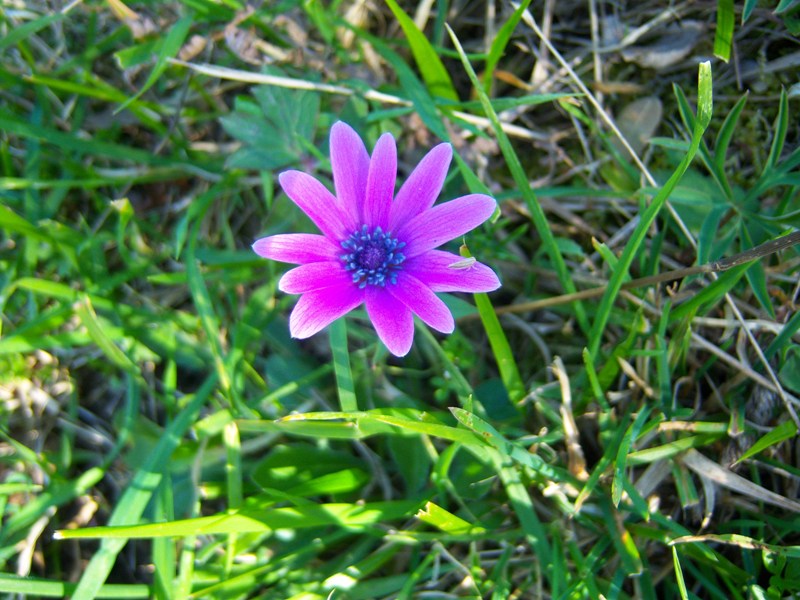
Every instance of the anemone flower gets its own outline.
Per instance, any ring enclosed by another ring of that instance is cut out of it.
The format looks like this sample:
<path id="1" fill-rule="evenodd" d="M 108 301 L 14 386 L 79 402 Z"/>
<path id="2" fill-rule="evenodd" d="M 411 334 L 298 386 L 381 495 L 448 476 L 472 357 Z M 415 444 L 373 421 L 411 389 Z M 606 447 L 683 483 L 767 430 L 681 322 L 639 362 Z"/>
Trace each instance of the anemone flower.
<path id="1" fill-rule="evenodd" d="M 294 338 L 306 339 L 363 303 L 378 336 L 394 356 L 407 355 L 413 340 L 413 314 L 438 332 L 451 333 L 455 327 L 452 314 L 435 292 L 488 292 L 501 286 L 496 274 L 485 265 L 436 248 L 463 235 L 490 218 L 497 204 L 489 195 L 471 194 L 435 206 L 452 158 L 451 145 L 444 143 L 433 148 L 421 161 L 395 195 L 397 164 L 396 142 L 390 133 L 381 135 L 370 157 L 359 135 L 344 122 L 337 122 L 330 131 L 330 147 L 335 195 L 311 175 L 298 171 L 281 172 L 278 180 L 285 193 L 308 216 L 323 234 L 281 234 L 258 239 L 252 249 L 263 258 L 299 265 L 284 274 L 277 287 L 287 294 L 302 294 L 290 316 L 290 333 Z"/>

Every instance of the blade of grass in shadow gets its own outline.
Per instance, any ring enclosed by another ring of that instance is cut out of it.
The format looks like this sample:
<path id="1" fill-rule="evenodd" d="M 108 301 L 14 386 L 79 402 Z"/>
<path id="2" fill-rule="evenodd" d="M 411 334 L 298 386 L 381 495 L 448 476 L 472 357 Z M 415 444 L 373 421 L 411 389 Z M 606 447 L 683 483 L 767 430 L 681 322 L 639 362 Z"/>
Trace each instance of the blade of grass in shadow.
<path id="1" fill-rule="evenodd" d="M 503 130 L 499 118 L 481 84 L 455 33 L 447 26 L 448 31 L 474 88 L 481 102 L 484 111 L 492 126 L 501 151 L 519 191 L 522 195 L 546 252 L 552 262 L 558 278 L 566 293 L 574 293 L 576 289 L 569 273 L 565 262 L 550 228 L 543 210 L 537 199 L 518 157 L 509 139 Z M 579 302 L 573 302 L 573 307 L 577 321 L 583 330 L 587 332 L 591 329 L 583 307 Z"/>
<path id="2" fill-rule="evenodd" d="M 224 394 L 233 407 L 241 414 L 247 414 L 251 412 L 240 399 L 238 392 L 238 388 L 232 384 L 233 378 L 226 360 L 220 339 L 221 333 L 218 325 L 219 320 L 214 310 L 209 292 L 200 270 L 199 262 L 196 256 L 196 244 L 200 226 L 209 203 L 202 201 L 209 197 L 214 197 L 222 191 L 222 185 L 211 187 L 196 203 L 204 207 L 195 217 L 189 235 L 185 258 L 188 286 L 212 352 L 215 368 L 220 380 L 220 384 Z"/>
<path id="3" fill-rule="evenodd" d="M 112 512 L 108 522 L 110 527 L 138 521 L 161 480 L 163 469 L 168 468 L 171 456 L 185 433 L 194 422 L 200 409 L 212 392 L 217 382 L 217 374 L 212 374 L 164 432 L 153 451 L 147 458 L 144 464 L 136 473 Z M 94 600 L 111 571 L 117 556 L 126 543 L 127 539 L 104 539 L 99 548 L 85 568 L 72 597 L 88 600 Z M 73 533 L 81 530 L 72 530 Z"/>
<path id="4" fill-rule="evenodd" d="M 89 296 L 84 294 L 80 300 L 75 304 L 75 312 L 83 324 L 98 347 L 114 365 L 134 377 L 141 378 L 138 366 L 133 362 L 131 358 L 118 347 L 106 333 L 106 329 L 98 318 L 92 306 Z"/>
<path id="5" fill-rule="evenodd" d="M 508 464 L 499 451 L 489 450 L 485 453 L 490 457 L 493 468 L 500 478 L 504 486 L 509 502 L 518 518 L 522 529 L 531 545 L 536 551 L 532 554 L 538 562 L 538 567 L 550 583 L 554 597 L 557 579 L 559 574 L 552 573 L 551 548 L 546 531 L 536 512 L 526 484 L 522 482 L 518 468 Z"/>
<path id="6" fill-rule="evenodd" d="M 154 154 L 151 151 L 97 139 L 81 139 L 78 135 L 31 123 L 24 122 L 6 114 L 0 117 L 0 130 L 7 134 L 13 134 L 51 144 L 67 151 L 76 158 L 84 155 L 97 156 L 103 156 L 122 161 L 126 163 L 132 162 L 152 166 L 178 166 L 180 163 L 168 157 Z"/>
<path id="7" fill-rule="evenodd" d="M 63 482 L 53 480 L 45 492 L 32 499 L 5 520 L 0 531 L 0 547 L 14 544 L 24 536 L 24 530 L 29 528 L 41 515 L 46 514 L 51 507 L 57 507 L 65 505 L 77 498 L 85 495 L 101 481 L 109 468 L 118 458 L 122 450 L 128 445 L 135 420 L 139 410 L 139 386 L 134 378 L 129 376 L 127 380 L 127 399 L 121 427 L 119 428 L 115 445 L 105 456 L 101 465 L 89 469 L 73 480 Z M 0 428 L 0 438 L 5 438 L 2 428 Z M 14 441 L 7 438 L 7 442 Z"/>
<path id="8" fill-rule="evenodd" d="M 451 376 L 453 381 L 457 386 L 457 393 L 462 403 L 474 393 L 472 387 L 461 371 L 442 348 L 440 343 L 427 326 L 419 325 L 415 328 L 418 335 L 424 337 L 439 358 L 443 363 L 445 367 L 445 371 Z"/>
<path id="9" fill-rule="evenodd" d="M 677 168 L 643 213 L 620 258 L 614 269 L 605 292 L 600 301 L 591 331 L 589 342 L 589 351 L 596 362 L 604 331 L 609 319 L 613 305 L 617 297 L 630 267 L 646 238 L 647 233 L 674 189 L 691 163 L 698 150 L 704 133 L 710 122 L 712 111 L 712 80 L 710 62 L 704 62 L 699 65 L 698 86 L 698 109 L 689 149 Z"/>
<path id="10" fill-rule="evenodd" d="M 162 43 L 159 44 L 158 52 L 156 63 L 142 88 L 115 110 L 115 114 L 119 113 L 143 94 L 152 87 L 168 66 L 169 60 L 177 55 L 187 36 L 194 20 L 192 14 L 187 14 L 181 18 L 170 27 Z"/>
<path id="11" fill-rule="evenodd" d="M 438 54 L 426 37 L 417 27 L 415 23 L 400 7 L 395 0 L 384 0 L 398 21 L 409 43 L 416 63 L 430 93 L 435 96 L 439 96 L 449 100 L 458 101 L 459 99 L 449 75 Z"/>
<path id="12" fill-rule="evenodd" d="M 60 11 L 59 13 L 49 14 L 42 16 L 20 26 L 13 26 L 10 22 L 6 34 L 0 40 L 0 53 L 12 46 L 52 24 L 65 18 L 66 14 Z"/>
<path id="13" fill-rule="evenodd" d="M 623 484 L 626 479 L 626 473 L 628 465 L 628 454 L 631 447 L 638 437 L 653 407 L 646 405 L 639 413 L 634 421 L 626 431 L 619 446 L 615 462 L 614 475 L 612 482 L 612 501 L 615 507 L 619 506 L 622 496 L 623 488 Z"/>
<path id="14" fill-rule="evenodd" d="M 353 412 L 358 411 L 358 407 L 348 349 L 346 319 L 342 317 L 333 322 L 329 327 L 330 344 L 333 357 L 333 363 L 341 412 Z"/>

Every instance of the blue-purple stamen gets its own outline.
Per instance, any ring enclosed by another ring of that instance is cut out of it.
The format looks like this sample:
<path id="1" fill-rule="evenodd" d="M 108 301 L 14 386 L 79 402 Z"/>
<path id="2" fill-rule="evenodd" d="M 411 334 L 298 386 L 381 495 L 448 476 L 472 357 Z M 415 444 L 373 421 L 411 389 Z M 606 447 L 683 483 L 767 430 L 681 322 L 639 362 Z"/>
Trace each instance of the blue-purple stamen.
<path id="1" fill-rule="evenodd" d="M 392 237 L 391 232 L 383 232 L 380 226 L 370 232 L 366 224 L 361 229 L 357 230 L 340 244 L 348 253 L 340 255 L 346 270 L 352 272 L 353 282 L 363 289 L 368 285 L 383 287 L 388 283 L 397 284 L 397 271 L 401 269 L 401 264 L 406 258 L 400 251 L 406 244 Z"/>

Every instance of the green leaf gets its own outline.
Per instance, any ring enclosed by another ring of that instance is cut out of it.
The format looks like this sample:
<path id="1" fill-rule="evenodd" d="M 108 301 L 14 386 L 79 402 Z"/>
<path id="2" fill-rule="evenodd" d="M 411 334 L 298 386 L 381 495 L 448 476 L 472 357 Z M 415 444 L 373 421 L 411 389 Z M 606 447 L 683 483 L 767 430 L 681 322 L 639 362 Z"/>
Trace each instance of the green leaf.
<path id="1" fill-rule="evenodd" d="M 628 456 L 630 449 L 638 438 L 652 410 L 652 406 L 645 406 L 639 413 L 634 421 L 628 428 L 620 443 L 615 462 L 614 476 L 612 482 L 612 501 L 615 507 L 619 506 L 621 499 L 629 460 Z"/>
<path id="2" fill-rule="evenodd" d="M 781 14 L 790 11 L 796 7 L 800 6 L 800 0 L 780 0 L 780 1 L 774 12 L 777 14 Z"/>
<path id="3" fill-rule="evenodd" d="M 395 0 L 385 0 L 387 4 L 402 28 L 411 48 L 416 64 L 429 91 L 434 97 L 439 96 L 452 101 L 459 101 L 458 97 L 449 74 L 436 51 L 426 37 L 417 27 L 414 21 L 400 7 Z"/>
<path id="4" fill-rule="evenodd" d="M 358 406 L 350 362 L 350 357 L 348 349 L 347 330 L 345 317 L 339 317 L 329 327 L 329 335 L 340 406 L 341 412 L 354 412 L 358 410 Z"/>
<path id="5" fill-rule="evenodd" d="M 84 295 L 75 305 L 75 311 L 83 323 L 92 339 L 111 362 L 119 368 L 133 376 L 138 377 L 140 374 L 137 366 L 128 355 L 123 352 L 110 338 L 107 334 L 105 325 L 100 321 L 95 313 L 88 295 Z"/>
<path id="6" fill-rule="evenodd" d="M 684 579 L 682 568 L 676 547 L 672 546 L 673 562 L 673 566 L 680 596 L 682 600 L 689 600 L 688 591 Z"/>
<path id="7" fill-rule="evenodd" d="M 732 41 L 735 24 L 734 4 L 734 0 L 717 0 L 716 30 L 714 42 L 714 55 L 726 62 L 730 59 L 730 55 L 732 46 Z"/>
<path id="8" fill-rule="evenodd" d="M 480 526 L 472 524 L 447 510 L 429 501 L 425 505 L 416 515 L 418 519 L 446 533 L 454 534 L 483 533 L 487 530 Z"/>
<path id="9" fill-rule="evenodd" d="M 76 598 L 75 591 L 77 584 L 51 580 L 30 576 L 22 577 L 6 573 L 0 573 L 0 592 L 6 594 L 21 595 L 26 597 L 47 598 Z M 152 598 L 153 593 L 150 586 L 143 584 L 104 584 L 97 592 L 95 597 L 101 599 L 115 599 L 120 600 L 144 598 Z"/>
<path id="10" fill-rule="evenodd" d="M 487 293 L 475 293 L 474 296 L 477 309 L 486 332 L 504 385 L 508 394 L 509 400 L 515 405 L 526 396 L 526 389 L 521 377 L 513 352 L 489 297 Z M 471 255 L 464 245 L 461 254 L 470 259 Z"/>
<path id="11" fill-rule="evenodd" d="M 23 40 L 48 26 L 65 18 L 67 14 L 60 12 L 49 14 L 37 18 L 23 25 L 15 27 L 8 27 L 5 35 L 0 40 L 0 53 Z"/>
<path id="12" fill-rule="evenodd" d="M 789 419 L 782 422 L 775 427 L 759 439 L 739 457 L 735 464 L 740 463 L 760 453 L 765 450 L 786 440 L 791 439 L 797 434 L 797 426 L 794 421 Z"/>
<path id="13" fill-rule="evenodd" d="M 714 151 L 714 165 L 720 175 L 724 177 L 724 170 L 728 149 L 739 121 L 740 116 L 748 98 L 747 92 L 736 103 L 726 116 L 718 133 Z"/>
<path id="14" fill-rule="evenodd" d="M 283 507 L 268 509 L 242 509 L 234 512 L 168 522 L 126 526 L 93 527 L 69 530 L 62 530 L 58 532 L 61 539 L 79 539 L 96 538 L 124 543 L 129 538 L 141 539 L 161 537 L 181 537 L 199 535 L 222 535 L 272 532 L 277 529 L 299 529 L 332 526 L 344 527 L 354 530 L 363 529 L 386 521 L 409 518 L 414 515 L 420 506 L 420 501 L 389 501 L 361 504 L 341 503 L 319 504 L 309 503 L 294 507 Z"/>
<path id="15" fill-rule="evenodd" d="M 796 312 L 786 323 L 780 332 L 770 344 L 764 352 L 767 359 L 771 359 L 774 354 L 782 349 L 800 329 L 800 312 Z"/>
<path id="16" fill-rule="evenodd" d="M 767 176 L 768 171 L 776 168 L 782 154 L 787 135 L 789 120 L 788 98 L 784 88 L 782 89 L 779 104 L 779 112 L 776 118 L 774 135 L 769 154 L 766 163 L 763 176 Z"/>
<path id="17" fill-rule="evenodd" d="M 524 12 L 530 4 L 532 0 L 524 0 L 522 2 L 503 25 L 497 33 L 492 43 L 487 56 L 483 78 L 483 87 L 488 95 L 491 90 L 491 86 L 494 70 L 496 66 L 503 54 L 513 33 L 521 19 Z"/>
<path id="18" fill-rule="evenodd" d="M 741 22 L 743 26 L 749 19 L 752 14 L 758 3 L 758 0 L 745 0 L 744 5 L 742 12 Z"/>
<path id="19" fill-rule="evenodd" d="M 528 451 L 517 443 L 510 441 L 501 434 L 497 429 L 487 422 L 469 411 L 451 406 L 450 410 L 454 417 L 463 425 L 480 436 L 480 439 L 484 440 L 496 449 L 500 455 L 507 457 L 522 465 L 531 469 L 545 480 L 550 481 L 563 481 L 569 478 L 564 470 L 547 464 L 541 457 Z"/>
<path id="20" fill-rule="evenodd" d="M 751 265 L 745 273 L 747 279 L 754 294 L 762 308 L 775 320 L 775 312 L 767 285 L 766 271 L 762 262 L 756 259 Z M 744 247 L 750 248 L 754 246 L 752 239 L 743 223 L 740 231 Z"/>
<path id="21" fill-rule="evenodd" d="M 745 263 L 724 272 L 714 281 L 709 284 L 689 299 L 673 309 L 670 318 L 673 323 L 691 314 L 692 315 L 706 310 L 711 306 L 717 303 L 725 294 L 729 292 L 745 273 L 749 267 L 751 263 Z"/>
<path id="22" fill-rule="evenodd" d="M 779 376 L 782 383 L 787 387 L 791 389 L 796 393 L 800 393 L 800 345 L 793 344 L 788 348 L 779 372 Z"/>

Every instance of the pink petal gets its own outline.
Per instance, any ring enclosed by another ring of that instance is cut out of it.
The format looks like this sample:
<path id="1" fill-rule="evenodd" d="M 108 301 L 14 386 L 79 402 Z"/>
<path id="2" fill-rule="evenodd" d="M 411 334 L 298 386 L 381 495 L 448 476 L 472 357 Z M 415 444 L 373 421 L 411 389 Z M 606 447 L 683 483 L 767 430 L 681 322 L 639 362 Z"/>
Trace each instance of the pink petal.
<path id="1" fill-rule="evenodd" d="M 281 278 L 278 285 L 278 289 L 285 293 L 294 294 L 301 294 L 316 290 L 334 287 L 340 288 L 348 284 L 355 285 L 352 281 L 352 275 L 343 268 L 341 261 L 334 262 L 316 262 L 302 265 L 286 272 Z"/>
<path id="2" fill-rule="evenodd" d="M 301 296 L 291 314 L 289 324 L 292 337 L 301 339 L 305 339 L 317 333 L 336 319 L 346 314 L 361 304 L 364 300 L 364 291 L 351 283 L 340 286 L 309 292 Z"/>
<path id="3" fill-rule="evenodd" d="M 401 187 L 391 207 L 389 229 L 393 232 L 397 231 L 398 227 L 410 219 L 430 208 L 434 203 L 440 192 L 447 174 L 452 155 L 452 147 L 446 143 L 438 145 L 426 154 Z"/>
<path id="4" fill-rule="evenodd" d="M 381 136 L 376 144 L 371 158 L 367 183 L 364 210 L 364 221 L 370 228 L 379 227 L 386 232 L 388 227 L 390 210 L 394 193 L 397 169 L 397 154 L 395 140 L 391 134 L 386 133 Z"/>
<path id="5" fill-rule="evenodd" d="M 397 284 L 386 286 L 387 290 L 415 313 L 424 322 L 431 327 L 443 333 L 452 333 L 455 325 L 452 314 L 444 302 L 433 293 L 431 289 L 414 276 L 406 272 L 399 272 Z"/>
<path id="6" fill-rule="evenodd" d="M 323 261 L 329 261 L 338 257 L 343 252 L 339 246 L 324 236 L 311 234 L 280 234 L 259 239 L 252 246 L 253 250 L 261 257 L 287 263 L 302 264 Z"/>
<path id="7" fill-rule="evenodd" d="M 462 263 L 464 259 L 458 255 L 443 251 L 433 250 L 408 260 L 403 265 L 403 271 L 417 278 L 435 292 L 468 292 L 472 293 L 493 291 L 499 288 L 501 284 L 496 274 L 488 267 L 478 262 L 466 268 L 461 269 L 451 268 L 453 264 Z"/>
<path id="8" fill-rule="evenodd" d="M 336 193 L 342 207 L 350 215 L 350 219 L 354 224 L 363 222 L 363 208 L 367 186 L 367 180 L 370 163 L 369 155 L 359 135 L 346 123 L 339 121 L 332 126 L 330 134 L 330 156 Z"/>
<path id="9" fill-rule="evenodd" d="M 290 198 L 314 223 L 325 235 L 335 240 L 343 239 L 353 231 L 354 224 L 347 213 L 340 208 L 336 199 L 324 185 L 308 174 L 298 171 L 287 171 L 279 174 L 279 180 L 283 189 Z"/>
<path id="10" fill-rule="evenodd" d="M 366 289 L 366 309 L 379 337 L 391 353 L 397 356 L 405 356 L 410 350 L 413 340 L 413 318 L 411 310 L 402 302 L 393 296 L 384 288 L 369 286 Z"/>
<path id="11" fill-rule="evenodd" d="M 495 200 L 488 196 L 480 194 L 471 194 L 436 206 L 418 215 L 403 225 L 396 233 L 396 237 L 407 244 L 403 251 L 406 259 L 422 254 L 466 233 L 487 220 L 494 212 L 496 205 Z"/>

